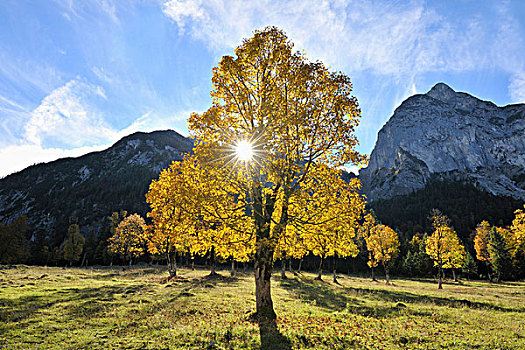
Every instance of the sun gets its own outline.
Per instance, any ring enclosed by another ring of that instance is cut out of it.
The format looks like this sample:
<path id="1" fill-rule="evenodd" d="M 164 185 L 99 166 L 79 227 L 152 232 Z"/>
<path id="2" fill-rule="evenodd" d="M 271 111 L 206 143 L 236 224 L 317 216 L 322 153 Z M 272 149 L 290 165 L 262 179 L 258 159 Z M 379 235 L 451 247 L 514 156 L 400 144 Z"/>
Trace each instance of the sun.
<path id="1" fill-rule="evenodd" d="M 254 154 L 252 144 L 246 140 L 242 140 L 237 143 L 235 149 L 236 155 L 239 160 L 244 162 L 248 162 L 252 159 Z"/>

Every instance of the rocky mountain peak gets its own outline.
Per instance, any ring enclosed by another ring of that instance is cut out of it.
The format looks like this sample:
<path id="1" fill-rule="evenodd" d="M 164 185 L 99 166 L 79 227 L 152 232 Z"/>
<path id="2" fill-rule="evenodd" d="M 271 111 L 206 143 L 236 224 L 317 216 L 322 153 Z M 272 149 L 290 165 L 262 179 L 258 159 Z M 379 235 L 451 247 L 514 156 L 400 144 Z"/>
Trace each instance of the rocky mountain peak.
<path id="1" fill-rule="evenodd" d="M 450 87 L 446 84 L 441 82 L 435 85 L 429 91 L 426 95 L 443 102 L 447 102 L 454 98 L 456 94 L 456 92 Z"/>
<path id="2" fill-rule="evenodd" d="M 366 195 L 371 201 L 382 198 L 389 198 L 396 195 L 404 195 L 425 187 L 427 182 L 434 177 L 472 183 L 494 195 L 509 196 L 525 200 L 525 109 L 525 104 L 498 107 L 491 102 L 482 100 L 463 92 L 457 92 L 444 83 L 437 83 L 427 94 L 412 96 L 401 104 L 380 131 L 375 147 L 371 154 L 368 167 L 361 170 L 360 175 Z"/>

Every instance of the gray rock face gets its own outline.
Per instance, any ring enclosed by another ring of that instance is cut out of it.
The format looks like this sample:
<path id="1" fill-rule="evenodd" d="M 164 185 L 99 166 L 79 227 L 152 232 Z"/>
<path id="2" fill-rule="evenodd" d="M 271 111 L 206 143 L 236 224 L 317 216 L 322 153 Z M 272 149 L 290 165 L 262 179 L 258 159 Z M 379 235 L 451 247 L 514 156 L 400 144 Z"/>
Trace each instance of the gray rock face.
<path id="1" fill-rule="evenodd" d="M 493 194 L 509 196 L 525 200 L 525 104 L 518 104 L 499 107 L 491 102 L 480 100 L 466 93 L 456 92 L 444 83 L 438 83 L 426 94 L 412 96 L 403 102 L 379 132 L 377 142 L 371 154 L 368 167 L 361 170 L 360 175 L 365 193 L 370 201 L 409 193 L 424 187 L 431 176 L 473 183 Z"/>

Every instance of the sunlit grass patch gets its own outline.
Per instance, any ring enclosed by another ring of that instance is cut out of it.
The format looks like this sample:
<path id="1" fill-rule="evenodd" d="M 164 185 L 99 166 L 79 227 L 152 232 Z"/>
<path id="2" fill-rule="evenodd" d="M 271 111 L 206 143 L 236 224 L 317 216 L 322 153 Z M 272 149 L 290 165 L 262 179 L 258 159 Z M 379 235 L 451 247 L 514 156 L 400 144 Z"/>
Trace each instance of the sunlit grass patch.
<path id="1" fill-rule="evenodd" d="M 255 309 L 253 273 L 239 273 L 232 279 L 226 271 L 217 277 L 207 277 L 208 271 L 181 269 L 177 279 L 166 282 L 166 269 L 162 267 L 71 269 L 20 266 L 0 269 L 0 345 L 7 349 L 28 348 L 57 349 L 122 349 L 254 349 L 259 347 L 259 329 L 249 318 Z M 438 290 L 434 280 L 394 280 L 390 286 L 364 278 L 340 276 L 339 285 L 330 282 L 313 280 L 316 275 L 305 273 L 282 280 L 276 275 L 273 282 L 273 294 L 279 329 L 295 349 L 341 349 L 350 348 L 391 349 L 419 348 L 426 349 L 454 348 L 465 349 L 520 349 L 525 347 L 525 283 L 490 284 L 485 282 L 444 283 L 444 290 Z"/>

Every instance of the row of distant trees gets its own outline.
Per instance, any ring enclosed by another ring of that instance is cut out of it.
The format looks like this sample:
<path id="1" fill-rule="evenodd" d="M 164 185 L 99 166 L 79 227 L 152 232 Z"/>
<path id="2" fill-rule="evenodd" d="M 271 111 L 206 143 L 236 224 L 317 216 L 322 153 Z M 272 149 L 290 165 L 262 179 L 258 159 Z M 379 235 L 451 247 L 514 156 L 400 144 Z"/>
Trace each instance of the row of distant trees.
<path id="1" fill-rule="evenodd" d="M 109 251 L 127 260 L 131 265 L 132 260 L 148 254 L 158 260 L 165 260 L 168 264 L 170 276 L 176 276 L 176 255 L 209 255 L 213 260 L 216 256 L 224 260 L 229 259 L 233 261 L 246 262 L 251 260 L 250 253 L 244 246 L 236 246 L 235 242 L 228 241 L 214 228 L 203 229 L 198 233 L 185 229 L 168 232 L 168 227 L 160 226 L 161 229 L 148 226 L 143 218 L 136 214 L 126 217 L 117 225 L 118 213 L 114 213 L 111 219 L 113 226 L 113 234 L 109 241 Z M 318 280 L 322 277 L 323 262 L 329 257 L 355 257 L 359 254 L 367 259 L 367 265 L 371 268 L 372 279 L 375 280 L 374 269 L 381 266 L 385 272 L 386 284 L 390 282 L 390 272 L 400 252 L 400 244 L 398 234 L 388 226 L 380 224 L 372 212 L 364 216 L 352 241 L 341 239 L 342 235 L 313 235 L 309 238 L 294 242 L 289 251 L 283 248 L 278 251 L 275 258 L 283 260 L 283 273 L 286 266 L 284 261 L 291 258 L 301 260 L 309 254 L 319 257 Z M 405 273 L 414 276 L 425 275 L 433 269 L 437 270 L 438 288 L 442 288 L 445 268 L 452 272 L 453 278 L 457 282 L 457 271 L 461 271 L 467 276 L 477 275 L 478 270 L 476 262 L 451 226 L 449 218 L 438 210 L 434 208 L 429 217 L 433 230 L 430 234 L 416 234 L 409 243 L 409 249 L 402 261 L 402 267 Z M 512 225 L 506 228 L 492 226 L 486 221 L 481 222 L 472 234 L 476 260 L 486 266 L 487 275 L 490 281 L 515 278 L 519 278 L 525 267 L 525 213 L 521 210 L 517 210 Z M 336 282 L 336 266 L 334 262 L 334 282 Z M 346 250 L 340 249 L 343 244 Z"/>
<path id="2" fill-rule="evenodd" d="M 324 261 L 329 258 L 354 258 L 359 255 L 360 260 L 364 260 L 370 269 L 372 279 L 375 280 L 375 270 L 380 267 L 385 272 L 386 282 L 389 283 L 391 270 L 413 277 L 437 275 L 439 287 L 448 269 L 456 281 L 459 272 L 468 277 L 480 276 L 478 272 L 483 268 L 488 279 L 497 281 L 522 278 L 525 271 L 525 212 L 517 209 L 512 225 L 505 227 L 492 226 L 486 221 L 482 221 L 471 235 L 474 252 L 470 253 L 451 226 L 449 218 L 438 210 L 433 210 L 429 217 L 433 230 L 430 234 L 418 233 L 406 244 L 408 248 L 405 255 L 401 256 L 399 236 L 393 229 L 380 223 L 373 211 L 364 216 L 351 242 L 329 235 L 312 235 L 310 241 L 303 240 L 294 243 L 292 251 L 279 250 L 275 258 L 283 261 L 283 272 L 286 267 L 285 262 L 292 259 L 297 262 L 296 271 L 301 269 L 305 257 L 311 260 L 313 255 L 318 257 L 318 278 L 321 279 Z M 71 218 L 66 237 L 60 246 L 51 249 L 47 246 L 41 247 L 41 255 L 45 260 L 38 264 L 87 265 L 90 261 L 101 264 L 125 263 L 130 265 L 141 260 L 149 262 L 166 262 L 171 276 L 176 276 L 178 258 L 187 256 L 190 261 L 199 256 L 209 259 L 211 268 L 215 269 L 215 263 L 228 261 L 250 263 L 250 252 L 223 241 L 214 228 L 204 229 L 202 233 L 177 231 L 168 234 L 168 228 L 156 229 L 137 214 L 128 215 L 126 211 L 112 213 L 109 219 L 109 232 L 98 240 L 91 236 L 87 239 L 81 235 L 77 218 Z M 30 230 L 26 216 L 21 216 L 8 225 L 0 224 L 0 263 L 9 264 L 25 262 L 29 250 L 34 250 L 27 237 Z M 337 277 L 337 265 L 333 262 L 334 282 Z M 346 247 L 346 252 L 336 249 L 338 245 Z"/>

